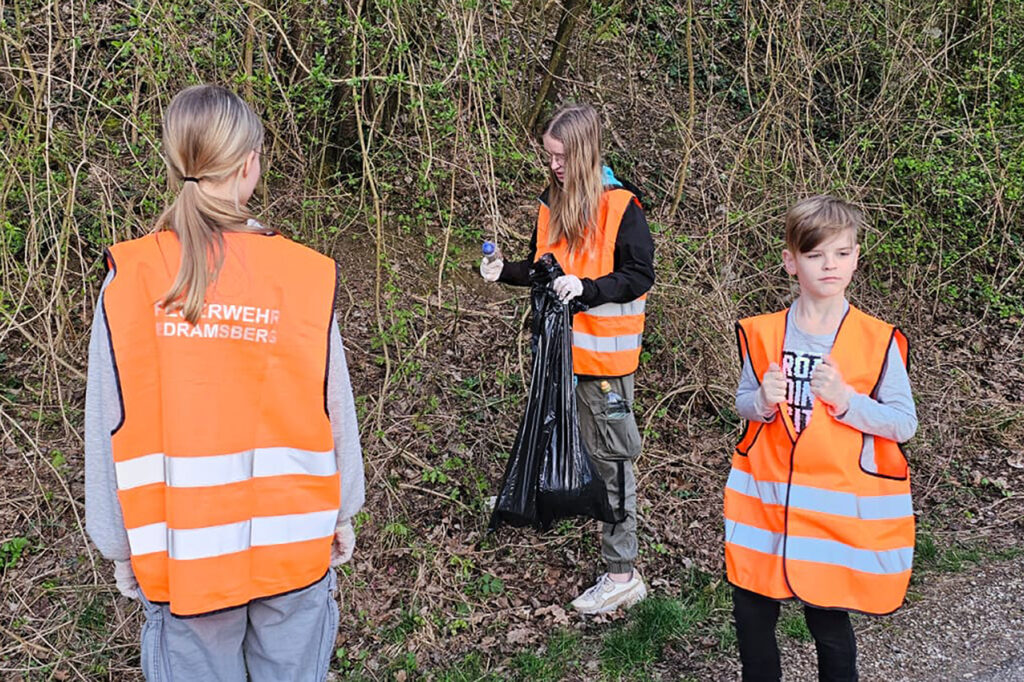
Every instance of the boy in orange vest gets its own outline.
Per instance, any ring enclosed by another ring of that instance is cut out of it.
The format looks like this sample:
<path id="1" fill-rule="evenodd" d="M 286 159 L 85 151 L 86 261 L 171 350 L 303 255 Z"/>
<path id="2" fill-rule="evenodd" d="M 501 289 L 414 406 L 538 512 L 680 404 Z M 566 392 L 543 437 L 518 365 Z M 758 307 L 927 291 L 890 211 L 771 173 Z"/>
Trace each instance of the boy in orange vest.
<path id="1" fill-rule="evenodd" d="M 864 218 L 860 209 L 831 196 L 815 196 L 798 202 L 786 212 L 783 263 L 788 274 L 798 277 L 800 295 L 787 310 L 740 320 L 736 329 L 743 369 L 736 398 L 737 411 L 749 423 L 734 455 L 725 493 L 725 543 L 728 578 L 734 587 L 734 613 L 744 681 L 782 679 L 775 629 L 781 600 L 796 599 L 803 603 L 808 627 L 816 642 L 820 680 L 857 680 L 855 640 L 848 611 L 886 614 L 901 606 L 910 576 L 914 542 L 914 524 L 907 463 L 899 444 L 913 436 L 918 423 L 907 374 L 907 341 L 899 330 L 852 307 L 844 297 L 858 262 L 857 234 Z"/>

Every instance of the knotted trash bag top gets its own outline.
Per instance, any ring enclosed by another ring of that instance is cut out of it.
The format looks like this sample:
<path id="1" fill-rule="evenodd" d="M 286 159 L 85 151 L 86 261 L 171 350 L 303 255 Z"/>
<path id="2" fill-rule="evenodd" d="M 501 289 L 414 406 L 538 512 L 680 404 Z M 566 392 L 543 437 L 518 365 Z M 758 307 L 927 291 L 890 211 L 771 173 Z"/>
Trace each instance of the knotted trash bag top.
<path id="1" fill-rule="evenodd" d="M 611 523 L 622 521 L 611 508 L 604 482 L 597 473 L 580 433 L 573 376 L 571 315 L 588 308 L 575 300 L 562 304 L 549 285 L 564 272 L 551 253 L 546 253 L 531 268 L 532 340 L 531 344 L 533 355 L 530 389 L 524 415 L 519 427 L 490 522 L 489 531 L 495 530 L 503 523 L 515 526 L 531 525 L 540 529 L 548 529 L 556 519 L 574 516 L 584 516 Z"/>

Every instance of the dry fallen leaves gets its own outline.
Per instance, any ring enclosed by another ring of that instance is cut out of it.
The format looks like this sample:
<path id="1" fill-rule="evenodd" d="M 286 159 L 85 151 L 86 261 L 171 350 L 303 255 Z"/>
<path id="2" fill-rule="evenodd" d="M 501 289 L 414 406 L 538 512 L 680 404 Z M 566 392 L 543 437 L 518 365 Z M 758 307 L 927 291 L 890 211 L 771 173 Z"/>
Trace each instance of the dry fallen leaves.
<path id="1" fill-rule="evenodd" d="M 506 640 L 509 644 L 518 645 L 526 644 L 533 640 L 536 634 L 532 629 L 523 627 L 523 628 L 510 629 L 506 636 Z"/>
<path id="2" fill-rule="evenodd" d="M 569 617 L 566 611 L 561 607 L 557 605 L 551 605 L 546 607 L 536 609 L 534 612 L 535 617 L 551 616 L 554 622 L 559 625 L 569 625 Z"/>

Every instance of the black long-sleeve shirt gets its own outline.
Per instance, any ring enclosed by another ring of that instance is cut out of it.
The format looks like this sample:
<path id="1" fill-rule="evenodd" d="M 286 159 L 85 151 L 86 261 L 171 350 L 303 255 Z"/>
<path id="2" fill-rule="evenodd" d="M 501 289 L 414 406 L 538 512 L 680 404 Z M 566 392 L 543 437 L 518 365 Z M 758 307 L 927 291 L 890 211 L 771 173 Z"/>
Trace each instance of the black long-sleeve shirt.
<path id="1" fill-rule="evenodd" d="M 642 209 L 638 201 L 631 201 L 623 215 L 615 241 L 613 272 L 595 279 L 581 278 L 584 289 L 578 300 L 591 308 L 608 302 L 625 303 L 634 300 L 649 290 L 654 282 L 654 246 L 649 227 Z M 535 228 L 531 238 L 528 258 L 520 261 L 505 262 L 499 281 L 518 286 L 530 285 L 529 274 L 537 249 L 537 232 Z M 638 189 L 623 181 L 623 187 L 639 197 Z M 539 200 L 546 205 L 549 190 L 545 189 Z"/>

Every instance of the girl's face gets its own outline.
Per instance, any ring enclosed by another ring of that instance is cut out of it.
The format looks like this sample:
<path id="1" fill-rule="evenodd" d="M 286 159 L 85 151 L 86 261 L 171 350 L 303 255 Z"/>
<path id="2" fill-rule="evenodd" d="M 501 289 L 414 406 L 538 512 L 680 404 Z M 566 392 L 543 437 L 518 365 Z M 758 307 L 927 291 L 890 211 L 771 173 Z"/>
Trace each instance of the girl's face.
<path id="1" fill-rule="evenodd" d="M 565 182 L 565 151 L 563 143 L 555 138 L 548 134 L 544 134 L 542 138 L 543 145 L 548 157 L 548 163 L 551 170 L 561 184 Z"/>

